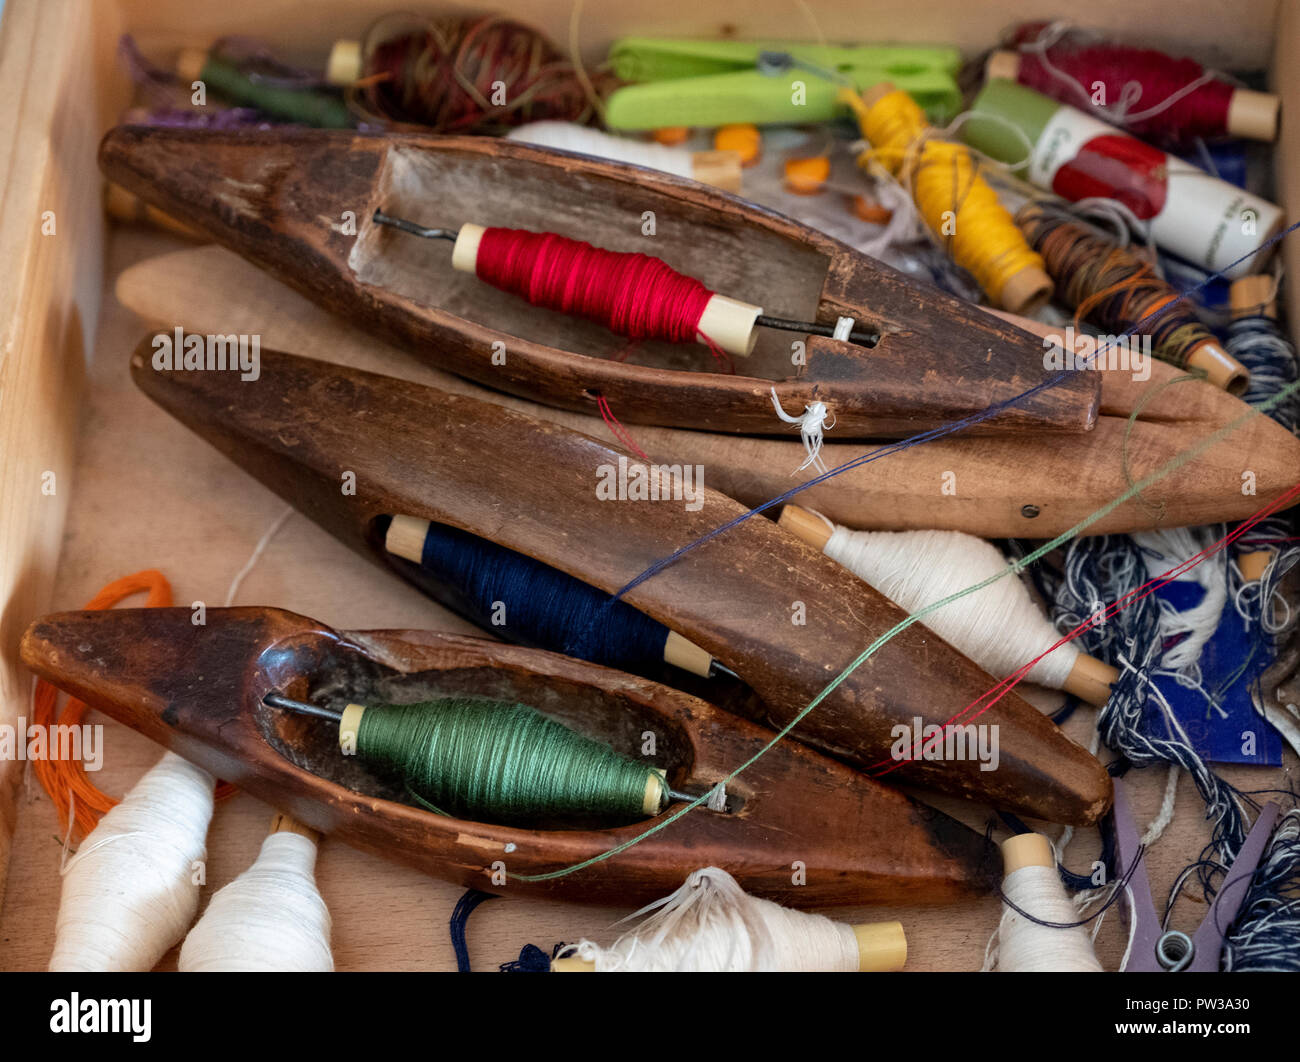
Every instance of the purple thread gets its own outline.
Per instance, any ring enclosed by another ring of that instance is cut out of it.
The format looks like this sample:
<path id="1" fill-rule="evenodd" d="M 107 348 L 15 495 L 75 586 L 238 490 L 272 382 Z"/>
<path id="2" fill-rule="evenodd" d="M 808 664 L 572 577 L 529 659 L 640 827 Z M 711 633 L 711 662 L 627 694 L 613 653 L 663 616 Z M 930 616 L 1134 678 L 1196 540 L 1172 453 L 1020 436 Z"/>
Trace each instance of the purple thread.
<path id="1" fill-rule="evenodd" d="M 755 515 L 782 503 L 809 488 L 845 472 L 906 449 L 955 433 L 982 422 L 1040 392 L 1056 386 L 1077 369 L 1062 369 L 1056 375 L 1021 393 L 959 420 L 876 449 L 823 473 L 736 517 L 652 564 L 612 595 L 611 602 L 621 600 L 624 595 L 674 563 L 681 557 Z M 1300 222 L 1295 222 L 1255 249 L 1226 266 L 1223 271 L 1211 275 L 1180 293 L 1178 297 L 1133 324 L 1130 329 L 1090 355 L 1088 361 L 1107 351 L 1115 344 L 1137 332 L 1143 325 L 1155 320 L 1213 282 L 1223 278 L 1227 272 L 1273 245 L 1300 228 Z"/>

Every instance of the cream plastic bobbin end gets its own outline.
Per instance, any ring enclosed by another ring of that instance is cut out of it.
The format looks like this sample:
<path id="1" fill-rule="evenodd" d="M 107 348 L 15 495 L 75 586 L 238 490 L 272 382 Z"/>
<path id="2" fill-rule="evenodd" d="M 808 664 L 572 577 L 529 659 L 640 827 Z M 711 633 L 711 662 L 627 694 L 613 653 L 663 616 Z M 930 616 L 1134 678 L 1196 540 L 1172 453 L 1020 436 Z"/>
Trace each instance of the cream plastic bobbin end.
<path id="1" fill-rule="evenodd" d="M 692 158 L 692 175 L 695 180 L 731 193 L 738 193 L 742 186 L 742 164 L 741 157 L 736 151 L 716 149 L 693 152 Z"/>
<path id="2" fill-rule="evenodd" d="M 667 796 L 666 769 L 662 768 L 651 768 L 647 777 L 643 797 L 643 812 L 648 815 L 657 815 L 665 805 Z"/>
<path id="3" fill-rule="evenodd" d="M 762 308 L 714 293 L 706 306 L 699 321 L 698 331 L 727 352 L 739 356 L 750 356 L 757 341 L 756 319 L 763 313 Z"/>
<path id="4" fill-rule="evenodd" d="M 205 49 L 195 48 L 185 48 L 178 54 L 174 69 L 179 80 L 188 84 L 200 80 L 202 71 L 207 62 L 208 53 Z"/>
<path id="5" fill-rule="evenodd" d="M 366 709 L 362 705 L 350 704 L 343 710 L 338 729 L 340 749 L 349 755 L 355 754 L 360 721 Z"/>
<path id="6" fill-rule="evenodd" d="M 832 530 L 827 523 L 815 514 L 796 505 L 785 505 L 777 521 L 779 525 L 804 542 L 819 550 L 824 550 L 832 534 Z"/>
<path id="7" fill-rule="evenodd" d="M 337 86 L 348 86 L 359 80 L 362 70 L 361 46 L 359 40 L 336 40 L 331 49 L 324 77 L 328 83 Z"/>
<path id="8" fill-rule="evenodd" d="M 710 677 L 712 666 L 712 657 L 708 652 L 671 629 L 666 638 L 663 655 L 665 662 L 681 669 L 705 678 Z"/>
<path id="9" fill-rule="evenodd" d="M 1045 836 L 1035 833 L 1028 833 L 1013 836 L 1002 843 L 1001 848 L 1004 864 L 1004 877 L 1024 867 L 1030 866 L 1051 867 L 1055 865 L 1055 857 L 1050 843 Z"/>
<path id="10" fill-rule="evenodd" d="M 1091 704 L 1103 707 L 1108 701 L 1111 694 L 1111 686 L 1118 678 L 1118 670 L 1101 660 L 1080 652 L 1063 684 L 1065 690 Z"/>
<path id="11" fill-rule="evenodd" d="M 1042 307 L 1052 295 L 1054 287 L 1051 277 L 1042 267 L 1030 265 L 1019 270 L 1004 283 L 998 295 L 998 302 L 1002 308 L 1010 312 L 1020 314 L 1032 314 Z"/>
<path id="12" fill-rule="evenodd" d="M 1276 295 L 1274 278 L 1269 274 L 1252 274 L 1233 281 L 1230 287 L 1230 302 L 1232 317 L 1236 318 L 1260 315 L 1275 319 L 1277 315 Z"/>
<path id="13" fill-rule="evenodd" d="M 1229 135 L 1261 141 L 1272 142 L 1276 138 L 1280 100 L 1277 95 L 1239 88 L 1230 97 L 1226 122 Z"/>
<path id="14" fill-rule="evenodd" d="M 1000 50 L 992 53 L 986 63 L 985 68 L 985 77 L 989 80 L 1017 80 L 1021 63 L 1020 55 L 1016 51 Z"/>
<path id="15" fill-rule="evenodd" d="M 851 927 L 857 940 L 859 955 L 859 972 L 889 972 L 903 969 L 907 959 L 907 940 L 902 923 L 897 921 L 855 925 Z"/>
<path id="16" fill-rule="evenodd" d="M 419 564 L 423 557 L 423 548 L 430 521 L 405 515 L 396 515 L 392 518 L 385 537 L 385 547 L 388 552 Z"/>
<path id="17" fill-rule="evenodd" d="M 1196 347 L 1187 358 L 1188 367 L 1204 371 L 1208 382 L 1229 393 L 1238 396 L 1245 392 L 1250 383 L 1250 374 L 1243 365 L 1216 342 L 1205 342 Z"/>
<path id="18" fill-rule="evenodd" d="M 1238 567 L 1245 582 L 1255 582 L 1261 579 L 1274 557 L 1274 552 L 1270 549 L 1263 549 L 1239 555 L 1237 559 Z"/>
<path id="19" fill-rule="evenodd" d="M 452 267 L 458 271 L 476 275 L 476 265 L 479 247 L 486 228 L 472 223 L 463 223 L 459 230 L 452 254 Z"/>
<path id="20" fill-rule="evenodd" d="M 882 99 L 896 90 L 896 86 L 891 81 L 882 81 L 868 89 L 861 97 L 865 107 L 869 109 Z"/>
<path id="21" fill-rule="evenodd" d="M 319 842 L 320 836 L 318 832 L 300 822 L 291 816 L 284 813 L 277 813 L 273 816 L 268 833 L 272 834 L 279 833 L 294 833 L 305 837 L 314 842 Z"/>

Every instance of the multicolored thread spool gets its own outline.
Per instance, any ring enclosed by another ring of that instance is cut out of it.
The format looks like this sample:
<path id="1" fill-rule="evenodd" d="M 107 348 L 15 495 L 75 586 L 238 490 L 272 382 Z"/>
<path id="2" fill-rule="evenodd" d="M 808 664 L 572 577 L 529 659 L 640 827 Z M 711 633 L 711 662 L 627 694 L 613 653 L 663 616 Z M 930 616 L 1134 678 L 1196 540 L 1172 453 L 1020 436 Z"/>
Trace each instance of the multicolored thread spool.
<path id="1" fill-rule="evenodd" d="M 1017 213 L 1016 221 L 1032 245 L 1039 251 L 1057 284 L 1058 297 L 1076 312 L 1076 320 L 1087 318 L 1117 336 L 1128 336 L 1142 322 L 1141 334 L 1151 336 L 1155 355 L 1170 363 L 1204 372 L 1209 382 L 1236 395 L 1244 393 L 1250 382 L 1249 372 L 1198 319 L 1192 306 L 1158 275 L 1150 260 L 1064 213 L 1030 202 Z M 1108 352 L 1099 352 L 1099 358 L 1105 358 Z"/>
<path id="2" fill-rule="evenodd" d="M 596 115 L 596 100 L 610 78 L 598 74 L 594 85 L 545 36 L 524 24 L 500 16 L 423 18 L 412 14 L 380 18 L 366 32 L 361 40 L 337 40 L 330 54 L 325 77 L 329 83 L 347 88 L 354 106 L 367 120 L 416 125 L 441 133 L 464 133 L 497 130 L 534 121 L 555 120 L 585 124 Z"/>

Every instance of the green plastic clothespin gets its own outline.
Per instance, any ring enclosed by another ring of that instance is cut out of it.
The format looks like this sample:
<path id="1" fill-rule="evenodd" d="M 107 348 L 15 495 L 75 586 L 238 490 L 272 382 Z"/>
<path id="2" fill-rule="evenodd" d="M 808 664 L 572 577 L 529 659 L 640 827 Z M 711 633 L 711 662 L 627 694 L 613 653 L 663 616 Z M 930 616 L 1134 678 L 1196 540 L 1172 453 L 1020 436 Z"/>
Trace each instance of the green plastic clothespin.
<path id="1" fill-rule="evenodd" d="M 887 80 L 916 99 L 932 122 L 945 125 L 961 107 L 956 77 L 962 59 L 956 48 L 889 46 L 838 47 L 790 41 L 753 42 L 625 38 L 612 45 L 609 59 L 618 78 L 635 83 L 616 90 L 608 100 L 604 121 L 610 129 L 641 130 L 672 126 L 713 127 L 732 123 L 797 124 L 832 120 L 840 109 L 835 99 L 840 88 L 848 84 L 860 92 Z"/>

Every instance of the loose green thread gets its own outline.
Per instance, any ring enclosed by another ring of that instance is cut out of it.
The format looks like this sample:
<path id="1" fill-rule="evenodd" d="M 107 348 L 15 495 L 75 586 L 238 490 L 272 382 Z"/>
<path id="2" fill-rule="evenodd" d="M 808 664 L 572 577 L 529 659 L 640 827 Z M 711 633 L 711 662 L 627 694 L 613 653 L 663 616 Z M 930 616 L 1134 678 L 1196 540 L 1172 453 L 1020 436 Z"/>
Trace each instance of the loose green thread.
<path id="1" fill-rule="evenodd" d="M 1126 484 L 1131 487 L 1133 483 L 1129 454 L 1129 446 L 1132 433 L 1142 410 L 1165 390 L 1179 383 L 1195 380 L 1204 380 L 1208 377 L 1203 371 L 1191 370 L 1186 374 L 1172 378 L 1144 392 L 1135 405 L 1127 420 L 1121 447 L 1121 458 L 1122 470 Z M 1157 524 L 1163 523 L 1167 506 L 1163 501 L 1155 503 L 1151 502 L 1142 494 L 1138 494 L 1136 500 L 1154 519 Z"/>
<path id="2" fill-rule="evenodd" d="M 448 698 L 423 703 L 369 706 L 360 719 L 356 740 L 358 755 L 402 778 L 415 801 L 436 812 L 505 823 L 528 823 L 560 818 L 641 818 L 650 768 L 566 727 L 526 705 L 472 698 Z"/>
<path id="3" fill-rule="evenodd" d="M 1045 555 L 1067 542 L 1141 492 L 1190 462 L 1255 417 L 1262 415 L 1300 389 L 1299 379 L 1219 429 L 1192 447 L 1178 455 L 1060 535 L 1007 567 L 1004 571 L 944 598 L 908 616 L 875 640 L 765 745 L 724 779 L 724 784 L 729 784 L 784 739 L 858 668 L 893 638 L 934 611 L 980 590 L 1009 575 L 1016 574 Z M 604 861 L 629 849 L 662 830 L 706 802 L 707 797 L 700 797 L 628 840 L 600 854 L 558 870 L 535 875 L 512 875 L 518 881 L 539 882 L 564 877 Z"/>

